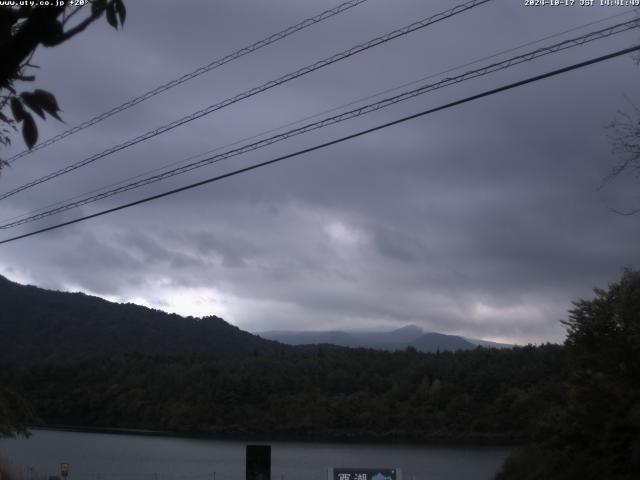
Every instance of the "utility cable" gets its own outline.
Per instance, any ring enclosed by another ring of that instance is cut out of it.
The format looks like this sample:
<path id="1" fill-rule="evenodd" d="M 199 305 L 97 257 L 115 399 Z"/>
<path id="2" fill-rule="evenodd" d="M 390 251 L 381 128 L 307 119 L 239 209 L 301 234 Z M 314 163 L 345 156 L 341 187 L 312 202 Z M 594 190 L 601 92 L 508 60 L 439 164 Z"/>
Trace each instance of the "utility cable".
<path id="1" fill-rule="evenodd" d="M 555 70 L 496 88 L 474 95 L 389 122 L 352 134 L 266 161 L 239 169 L 168 191 L 125 204 L 44 228 L 0 241 L 0 245 L 18 240 L 108 214 L 165 197 L 234 176 L 272 164 L 334 145 L 377 131 L 424 116 L 522 86 L 608 60 L 640 50 L 640 44 L 631 47 Z"/>
<path id="2" fill-rule="evenodd" d="M 302 68 L 222 101 L 222 102 L 212 105 L 134 138 L 99 153 L 32 181 L 0 195 L 0 200 L 4 199 L 22 191 L 85 166 L 109 155 L 149 139 L 245 99 L 251 97 L 289 81 L 303 76 L 322 68 L 397 38 L 408 34 L 486 3 L 493 0 L 472 0 L 462 4 L 458 5 L 444 12 L 439 13 L 358 45 L 308 66 Z"/>
<path id="3" fill-rule="evenodd" d="M 640 26 L 640 19 L 636 19 L 593 32 L 549 46 L 540 48 L 478 69 L 472 70 L 455 77 L 450 77 L 385 99 L 278 134 L 256 142 L 179 167 L 129 183 L 107 191 L 72 202 L 17 220 L 0 225 L 0 229 L 7 229 L 42 219 L 52 215 L 66 211 L 175 176 L 214 163 L 274 144 L 281 141 L 315 130 L 361 116 L 438 89 L 495 72 L 554 53 L 618 34 Z"/>
<path id="4" fill-rule="evenodd" d="M 42 142 L 7 159 L 7 163 L 13 163 L 18 159 L 55 143 L 69 136 L 103 121 L 112 116 L 147 100 L 161 93 L 244 56 L 285 38 L 306 28 L 321 22 L 363 3 L 369 0 L 350 0 L 310 18 L 305 19 L 297 24 L 247 46 L 198 68 L 178 78 L 174 79 L 147 92 L 71 128 Z"/>
<path id="5" fill-rule="evenodd" d="M 95 189 L 81 193 L 70 198 L 54 202 L 30 211 L 0 220 L 0 222 L 9 222 L 13 220 L 30 216 L 40 212 L 104 190 L 113 187 L 119 186 L 147 175 L 161 171 L 171 167 L 189 162 L 203 156 L 270 134 L 301 123 L 360 103 L 436 77 L 459 70 L 462 68 L 477 64 L 483 61 L 492 59 L 550 39 L 616 18 L 629 15 L 633 11 L 626 11 L 583 24 L 531 41 L 510 48 L 445 70 L 427 75 L 414 80 L 349 102 L 279 126 L 257 133 L 191 156 L 143 172 Z"/>

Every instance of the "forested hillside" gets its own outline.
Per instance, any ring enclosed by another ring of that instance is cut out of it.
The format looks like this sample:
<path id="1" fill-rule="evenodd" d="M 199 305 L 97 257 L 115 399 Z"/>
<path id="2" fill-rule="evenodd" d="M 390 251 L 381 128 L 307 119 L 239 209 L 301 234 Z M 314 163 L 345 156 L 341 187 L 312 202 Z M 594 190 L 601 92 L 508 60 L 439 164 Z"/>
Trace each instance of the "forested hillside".
<path id="1" fill-rule="evenodd" d="M 80 293 L 66 293 L 17 284 L 0 276 L 0 337 L 3 341 L 0 350 L 0 361 L 17 361 L 77 359 L 137 352 L 156 355 L 169 355 L 189 353 L 266 353 L 290 349 L 291 347 L 258 337 L 229 324 L 220 318 L 213 316 L 198 319 L 190 317 L 186 318 L 133 304 L 118 304 Z"/>

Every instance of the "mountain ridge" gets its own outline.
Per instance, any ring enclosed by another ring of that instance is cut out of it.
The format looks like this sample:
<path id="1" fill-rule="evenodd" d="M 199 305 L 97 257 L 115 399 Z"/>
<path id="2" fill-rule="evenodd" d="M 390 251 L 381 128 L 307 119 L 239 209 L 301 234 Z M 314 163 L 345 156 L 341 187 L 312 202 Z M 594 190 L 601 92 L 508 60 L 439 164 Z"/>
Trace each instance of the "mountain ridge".
<path id="1" fill-rule="evenodd" d="M 130 303 L 117 303 L 79 292 L 62 292 L 14 282 L 0 275 L 0 337 L 4 346 L 0 350 L 0 362 L 24 362 L 42 360 L 65 360 L 124 355 L 134 353 L 169 356 L 195 353 L 210 354 L 267 354 L 314 349 L 317 345 L 357 348 L 369 348 L 391 351 L 412 347 L 419 351 L 428 353 L 474 349 L 479 345 L 491 348 L 509 348 L 509 345 L 432 332 L 425 332 L 419 327 L 410 324 L 388 332 L 345 331 L 339 330 L 312 332 L 270 331 L 254 334 L 242 330 L 215 316 L 198 318 L 182 316 Z"/>
<path id="2" fill-rule="evenodd" d="M 244 331 L 215 316 L 198 318 L 181 316 L 130 303 L 117 303 L 79 292 L 74 293 L 49 290 L 29 285 L 22 285 L 11 281 L 0 275 L 0 337 L 4 346 L 0 350 L 0 361 L 7 362 L 72 359 L 140 353 L 155 355 L 173 355 L 193 353 L 224 354 L 260 354 L 291 350 L 293 347 L 259 337 Z"/>
<path id="3" fill-rule="evenodd" d="M 401 350 L 412 347 L 419 351 L 427 353 L 435 353 L 439 351 L 451 351 L 475 349 L 479 346 L 490 348 L 511 348 L 512 345 L 435 332 L 426 332 L 416 325 L 407 325 L 397 329 L 382 332 L 376 331 L 357 331 L 339 330 L 317 331 L 300 331 L 276 330 L 257 332 L 256 334 L 264 338 L 295 346 L 303 345 L 332 344 L 345 347 L 358 348 L 371 348 L 390 351 Z"/>

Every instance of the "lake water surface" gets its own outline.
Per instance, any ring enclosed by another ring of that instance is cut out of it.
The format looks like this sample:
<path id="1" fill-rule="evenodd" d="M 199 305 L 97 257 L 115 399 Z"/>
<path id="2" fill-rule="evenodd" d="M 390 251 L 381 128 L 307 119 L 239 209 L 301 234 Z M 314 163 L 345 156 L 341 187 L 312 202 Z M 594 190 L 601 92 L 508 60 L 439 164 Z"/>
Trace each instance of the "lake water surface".
<path id="1" fill-rule="evenodd" d="M 17 468 L 34 470 L 47 476 L 59 474 L 59 464 L 64 461 L 70 464 L 70 480 L 240 480 L 245 478 L 244 460 L 247 442 L 173 437 L 35 430 L 29 439 L 0 439 L 0 456 L 12 461 Z M 455 447 L 445 446 L 283 442 L 249 442 L 272 445 L 272 480 L 326 480 L 328 467 L 401 467 L 404 480 L 471 480 L 492 479 L 511 449 L 502 447 Z"/>

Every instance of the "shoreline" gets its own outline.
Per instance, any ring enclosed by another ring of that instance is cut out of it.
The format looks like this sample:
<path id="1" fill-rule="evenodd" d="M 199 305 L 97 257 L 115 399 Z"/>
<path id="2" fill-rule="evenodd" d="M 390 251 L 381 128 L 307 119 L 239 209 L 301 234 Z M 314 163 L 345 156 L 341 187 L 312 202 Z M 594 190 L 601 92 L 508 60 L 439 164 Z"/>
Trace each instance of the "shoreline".
<path id="1" fill-rule="evenodd" d="M 298 435 L 272 435 L 244 433 L 233 433 L 198 431 L 170 431 L 112 427 L 74 426 L 68 425 L 31 425 L 28 430 L 37 430 L 118 435 L 132 435 L 154 437 L 165 437 L 234 441 L 249 443 L 255 442 L 264 443 L 268 442 L 281 443 L 326 443 L 387 445 L 417 445 L 451 447 L 503 447 L 516 448 L 525 444 L 525 439 L 507 435 L 492 435 L 458 438 L 432 438 L 420 440 L 413 438 L 387 437 L 371 437 L 321 436 L 313 437 Z"/>

